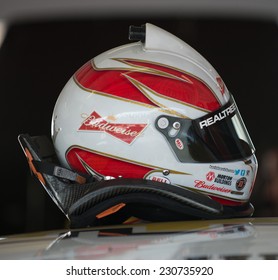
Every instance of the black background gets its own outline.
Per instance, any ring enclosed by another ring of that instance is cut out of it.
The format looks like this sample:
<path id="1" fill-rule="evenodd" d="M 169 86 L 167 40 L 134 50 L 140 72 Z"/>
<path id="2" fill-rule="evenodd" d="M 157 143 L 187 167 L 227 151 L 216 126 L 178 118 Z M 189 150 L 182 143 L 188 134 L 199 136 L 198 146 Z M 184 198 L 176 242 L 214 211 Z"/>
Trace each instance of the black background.
<path id="1" fill-rule="evenodd" d="M 277 88 L 277 57 L 278 51 L 277 38 L 277 26 L 275 21 L 250 18 L 224 18 L 156 17 L 154 18 L 130 18 L 120 19 L 116 18 L 88 19 L 39 20 L 15 22 L 11 22 L 0 52 L 1 133 L 1 162 L 0 234 L 8 234 L 60 228 L 66 224 L 65 218 L 44 190 L 30 174 L 26 159 L 17 141 L 17 136 L 21 133 L 28 133 L 32 135 L 50 135 L 50 127 L 52 111 L 57 98 L 64 85 L 75 71 L 91 58 L 111 48 L 128 43 L 128 25 L 139 25 L 150 22 L 178 36 L 198 51 L 213 65 L 235 97 L 238 106 L 256 148 L 259 162 L 263 154 L 272 147 L 277 147 L 277 110 L 276 106 L 278 97 Z M 256 199 L 260 191 L 258 182 L 255 186 L 255 192 L 251 199 L 257 207 L 255 215 L 259 216 L 261 204 Z"/>

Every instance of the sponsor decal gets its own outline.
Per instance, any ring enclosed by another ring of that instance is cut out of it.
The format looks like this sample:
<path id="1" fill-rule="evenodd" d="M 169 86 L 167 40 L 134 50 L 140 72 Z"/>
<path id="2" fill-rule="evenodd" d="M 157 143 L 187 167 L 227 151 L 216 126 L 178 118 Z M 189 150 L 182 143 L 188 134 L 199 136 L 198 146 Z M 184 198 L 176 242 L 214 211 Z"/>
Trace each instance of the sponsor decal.
<path id="1" fill-rule="evenodd" d="M 231 193 L 231 190 L 224 187 L 217 186 L 213 184 L 209 185 L 211 184 L 206 184 L 206 182 L 201 180 L 196 180 L 194 181 L 195 185 L 195 188 L 211 190 L 212 191 L 216 191 L 224 193 Z"/>
<path id="2" fill-rule="evenodd" d="M 242 169 L 234 169 L 226 168 L 214 165 L 209 165 L 210 170 L 211 169 L 220 171 L 225 172 L 232 173 L 237 176 L 249 176 L 250 174 L 250 170 Z"/>
<path id="3" fill-rule="evenodd" d="M 227 108 L 218 113 L 213 116 L 199 122 L 200 128 L 203 129 L 204 127 L 208 127 L 214 124 L 219 121 L 223 120 L 224 119 L 230 115 L 231 115 L 235 112 L 236 108 L 236 104 L 234 103 Z"/>
<path id="4" fill-rule="evenodd" d="M 150 180 L 164 183 L 170 184 L 170 180 L 164 177 L 158 176 L 152 176 L 151 175 Z"/>
<path id="5" fill-rule="evenodd" d="M 241 190 L 245 187 L 247 180 L 245 177 L 241 177 L 243 178 L 238 179 L 236 183 L 236 186 L 237 190 Z"/>
<path id="6" fill-rule="evenodd" d="M 234 169 L 224 168 L 219 166 L 211 165 L 208 167 L 211 169 L 218 170 L 224 172 L 233 173 L 236 171 Z"/>
<path id="7" fill-rule="evenodd" d="M 110 122 L 103 118 L 95 111 L 93 111 L 82 123 L 78 130 L 80 131 L 84 131 L 101 132 L 107 133 L 129 144 L 131 144 L 140 134 L 145 128 L 148 124 L 122 124 Z"/>
<path id="8" fill-rule="evenodd" d="M 228 185 L 230 186 L 232 183 L 232 178 L 234 177 L 225 175 L 219 174 L 218 175 L 215 179 L 214 182 L 221 184 Z"/>
<path id="9" fill-rule="evenodd" d="M 236 169 L 234 173 L 236 175 L 245 176 L 249 176 L 250 172 L 250 170 L 238 169 Z"/>
<path id="10" fill-rule="evenodd" d="M 184 146 L 182 142 L 178 137 L 176 140 L 175 138 L 175 143 L 176 147 L 180 150 L 183 150 Z"/>
<path id="11" fill-rule="evenodd" d="M 213 181 L 215 178 L 215 173 L 211 171 L 206 174 L 206 179 L 209 181 Z"/>

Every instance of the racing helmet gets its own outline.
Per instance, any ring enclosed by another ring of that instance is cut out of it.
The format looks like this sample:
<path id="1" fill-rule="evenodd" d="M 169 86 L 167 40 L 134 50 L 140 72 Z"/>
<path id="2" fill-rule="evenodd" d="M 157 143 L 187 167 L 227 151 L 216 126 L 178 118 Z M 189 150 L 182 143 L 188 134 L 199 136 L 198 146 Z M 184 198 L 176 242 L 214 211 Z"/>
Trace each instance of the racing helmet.
<path id="1" fill-rule="evenodd" d="M 77 226 L 121 222 L 129 216 L 136 216 L 145 220 L 178 220 L 188 218 L 217 218 L 252 215 L 254 209 L 249 200 L 257 173 L 257 163 L 254 147 L 232 95 L 219 75 L 209 62 L 185 42 L 166 31 L 150 23 L 138 27 L 130 25 L 129 38 L 132 42 L 107 51 L 91 59 L 73 74 L 59 95 L 53 111 L 51 127 L 51 135 L 55 153 L 62 168 L 87 178 L 85 184 L 74 183 L 74 187 L 64 186 L 64 191 L 52 191 L 52 197 Z M 46 172 L 39 170 L 36 174 L 42 173 L 42 179 Z M 74 194 L 70 194 L 70 189 L 75 189 Z"/>

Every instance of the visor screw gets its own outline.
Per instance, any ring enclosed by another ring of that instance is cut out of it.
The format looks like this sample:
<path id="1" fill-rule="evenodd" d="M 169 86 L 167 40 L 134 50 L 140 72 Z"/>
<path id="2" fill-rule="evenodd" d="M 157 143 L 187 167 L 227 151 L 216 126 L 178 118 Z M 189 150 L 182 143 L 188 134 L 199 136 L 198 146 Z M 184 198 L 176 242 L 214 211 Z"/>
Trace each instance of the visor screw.
<path id="1" fill-rule="evenodd" d="M 173 124 L 173 128 L 177 130 L 180 129 L 181 124 L 178 122 L 174 122 Z"/>
<path id="2" fill-rule="evenodd" d="M 164 129 L 168 127 L 169 123 L 168 119 L 164 117 L 162 117 L 158 119 L 157 124 L 160 129 Z"/>
<path id="3" fill-rule="evenodd" d="M 162 172 L 164 176 L 166 176 L 170 174 L 170 171 L 168 170 L 163 170 L 163 172 Z"/>

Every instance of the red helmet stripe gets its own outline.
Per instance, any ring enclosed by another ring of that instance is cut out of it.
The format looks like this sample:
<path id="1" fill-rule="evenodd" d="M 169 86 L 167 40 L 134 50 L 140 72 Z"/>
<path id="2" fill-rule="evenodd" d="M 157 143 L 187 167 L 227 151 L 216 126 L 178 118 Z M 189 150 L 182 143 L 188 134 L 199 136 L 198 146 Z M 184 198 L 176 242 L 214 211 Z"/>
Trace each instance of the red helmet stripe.
<path id="1" fill-rule="evenodd" d="M 143 178 L 149 172 L 154 169 L 147 167 L 128 162 L 118 159 L 99 154 L 92 151 L 85 150 L 77 147 L 72 147 L 66 154 L 66 158 L 68 162 L 72 169 L 76 170 L 82 173 L 86 173 L 88 172 L 82 163 L 79 159 L 80 158 L 95 172 L 104 176 L 111 176 L 116 178 L 123 174 L 127 178 Z"/>
<path id="2" fill-rule="evenodd" d="M 155 92 L 161 97 L 170 98 L 178 102 L 185 103 L 203 110 L 213 111 L 219 108 L 220 106 L 219 102 L 209 87 L 196 78 L 184 72 L 161 65 L 148 62 L 125 60 L 122 59 L 121 62 L 134 66 L 134 68 L 126 69 L 95 69 L 90 61 L 87 63 L 75 73 L 75 80 L 82 86 L 87 89 L 97 91 L 111 95 L 155 106 L 157 106 L 149 99 L 136 87 L 126 77 L 131 77 Z"/>
<path id="3" fill-rule="evenodd" d="M 105 94 L 132 100 L 142 103 L 149 104 L 155 106 L 157 106 L 152 102 L 135 87 L 129 82 L 127 78 L 121 74 L 129 71 L 123 70 L 97 70 L 93 68 L 91 62 L 88 62 L 81 68 L 75 73 L 75 80 L 82 86 L 87 89 L 104 93 Z"/>

